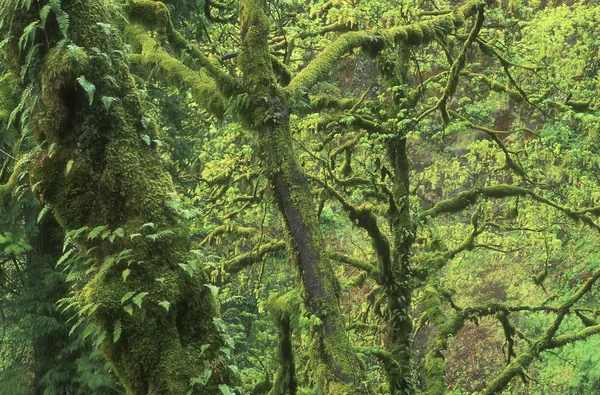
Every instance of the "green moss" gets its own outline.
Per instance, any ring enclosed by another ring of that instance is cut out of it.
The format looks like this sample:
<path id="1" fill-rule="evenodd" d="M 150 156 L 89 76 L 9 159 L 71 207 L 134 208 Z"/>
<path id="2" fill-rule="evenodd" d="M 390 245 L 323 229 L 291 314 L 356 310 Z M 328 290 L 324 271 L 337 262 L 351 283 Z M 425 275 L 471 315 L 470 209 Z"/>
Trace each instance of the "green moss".
<path id="1" fill-rule="evenodd" d="M 128 3 L 124 6 L 124 10 L 127 14 L 131 22 L 139 24 L 150 30 L 154 30 L 164 34 L 165 33 L 170 20 L 168 9 L 164 2 L 149 0 L 136 0 Z"/>
<path id="2" fill-rule="evenodd" d="M 141 52 L 141 56 L 134 57 L 133 60 L 142 64 L 148 67 L 158 67 L 164 74 L 166 78 L 176 83 L 187 87 L 190 91 L 196 102 L 208 109 L 214 114 L 220 117 L 224 114 L 225 105 L 225 101 L 218 91 L 215 81 L 203 71 L 195 71 L 190 69 L 180 61 L 174 58 L 164 51 L 154 39 L 150 37 L 142 26 L 132 24 L 127 26 L 125 32 L 125 36 L 128 41 L 135 45 L 139 45 Z"/>
<path id="3" fill-rule="evenodd" d="M 510 197 L 517 196 L 523 196 L 528 194 L 529 192 L 527 189 L 510 185 L 496 185 L 481 189 L 481 194 L 487 197 L 498 198 Z"/>
<path id="4" fill-rule="evenodd" d="M 415 24 L 407 26 L 407 38 L 406 43 L 409 45 L 418 45 L 422 43 L 424 38 L 424 34 L 420 24 Z"/>

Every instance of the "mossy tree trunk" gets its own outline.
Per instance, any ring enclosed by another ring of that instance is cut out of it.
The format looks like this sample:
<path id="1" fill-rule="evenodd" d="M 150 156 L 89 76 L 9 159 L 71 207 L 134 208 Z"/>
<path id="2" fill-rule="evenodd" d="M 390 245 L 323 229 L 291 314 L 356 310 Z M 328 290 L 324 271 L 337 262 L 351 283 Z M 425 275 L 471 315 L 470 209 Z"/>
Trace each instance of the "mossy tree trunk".
<path id="1" fill-rule="evenodd" d="M 289 107 L 284 96 L 277 86 L 272 66 L 268 44 L 269 26 L 267 15 L 267 4 L 265 0 L 243 0 L 241 4 L 241 14 L 242 49 L 239 60 L 244 79 L 244 87 L 249 103 L 246 113 L 246 122 L 258 135 L 262 161 L 273 190 L 274 195 L 291 236 L 300 278 L 304 303 L 307 313 L 317 317 L 319 324 L 312 326 L 312 343 L 309 347 L 312 376 L 324 394 L 360 394 L 364 391 L 360 382 L 363 377 L 363 369 L 345 331 L 345 324 L 339 301 L 339 286 L 330 261 L 325 253 L 324 241 L 320 230 L 314 201 L 307 178 L 297 163 L 289 127 Z"/>
<path id="2" fill-rule="evenodd" d="M 49 3 L 40 1 L 27 10 L 23 8 L 20 1 L 6 0 L 2 5 L 3 27 L 2 36 L 10 38 L 4 53 L 5 62 L 15 74 L 23 72 L 25 85 L 31 88 L 35 101 L 30 101 L 29 116 L 23 119 L 30 124 L 39 143 L 36 158 L 32 160 L 31 182 L 46 202 L 51 205 L 56 218 L 65 230 L 105 226 L 112 231 L 119 229 L 126 235 L 113 243 L 84 240 L 80 246 L 82 251 L 95 246 L 95 274 L 79 293 L 80 303 L 95 307 L 94 320 L 108 333 L 101 347 L 129 394 L 185 394 L 192 388 L 194 392 L 213 395 L 218 392 L 217 385 L 232 378 L 225 359 L 218 351 L 224 344 L 221 330 L 213 321 L 219 316 L 218 307 L 209 289 L 204 275 L 188 276 L 179 265 L 189 260 L 188 232 L 169 200 L 175 190 L 154 148 L 145 142 L 154 135 L 142 118 L 142 107 L 124 57 L 124 47 L 102 0 L 63 0 L 58 10 L 55 3 L 42 31 L 39 13 Z M 127 292 L 146 293 L 140 308 L 131 313 L 124 311 L 121 299 Z M 170 230 L 169 236 L 153 241 L 144 237 L 129 238 L 148 222 L 158 231 Z M 108 265 L 103 258 L 130 249 L 131 258 Z M 191 388 L 191 379 L 204 376 L 206 369 L 212 373 L 206 385 Z M 22 51 L 18 41 L 22 34 L 30 34 L 32 25 L 35 32 Z M 123 273 L 126 269 L 131 270 L 125 282 Z"/>
<path id="3" fill-rule="evenodd" d="M 410 215 L 409 198 L 409 164 L 406 149 L 406 137 L 398 135 L 388 142 L 388 153 L 393 169 L 393 194 L 396 205 L 390 212 L 390 223 L 393 234 L 392 267 L 385 270 L 383 275 L 388 305 L 388 315 L 386 331 L 387 348 L 398 363 L 398 371 L 388 371 L 389 390 L 391 394 L 412 394 L 415 390 L 412 378 L 411 356 L 412 352 L 411 338 L 412 334 L 412 323 L 410 315 L 412 292 L 410 277 L 411 246 L 414 240 L 414 225 Z"/>

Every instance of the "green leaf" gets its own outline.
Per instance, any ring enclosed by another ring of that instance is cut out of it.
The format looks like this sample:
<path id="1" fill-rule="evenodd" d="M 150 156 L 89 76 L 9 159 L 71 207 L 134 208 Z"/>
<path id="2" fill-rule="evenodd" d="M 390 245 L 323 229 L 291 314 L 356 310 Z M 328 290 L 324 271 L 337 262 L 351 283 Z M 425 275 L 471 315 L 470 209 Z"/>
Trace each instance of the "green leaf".
<path id="1" fill-rule="evenodd" d="M 166 301 L 163 301 L 159 302 L 159 305 L 164 308 L 168 312 L 170 308 L 170 302 Z"/>
<path id="2" fill-rule="evenodd" d="M 121 238 L 123 238 L 125 234 L 123 229 L 119 227 L 113 231 L 114 232 L 112 233 Z"/>
<path id="3" fill-rule="evenodd" d="M 147 293 L 149 292 L 141 292 L 135 296 L 132 301 L 136 305 L 141 309 L 142 302 L 144 297 L 149 294 Z"/>
<path id="4" fill-rule="evenodd" d="M 89 233 L 87 239 L 90 240 L 94 239 L 100 235 L 102 231 L 103 231 L 108 227 L 104 225 L 102 225 L 92 229 Z"/>
<path id="5" fill-rule="evenodd" d="M 144 224 L 140 226 L 140 230 L 142 230 L 148 227 L 152 228 L 153 229 L 155 228 L 155 224 L 151 222 L 147 222 L 149 223 L 144 223 Z"/>
<path id="6" fill-rule="evenodd" d="M 124 311 L 126 311 L 129 315 L 133 315 L 133 306 L 131 305 L 126 305 L 128 306 L 123 307 Z"/>
<path id="7" fill-rule="evenodd" d="M 96 89 L 95 85 L 86 80 L 85 76 L 81 76 L 76 79 L 79 84 L 85 91 L 88 97 L 89 103 L 89 105 L 92 105 L 94 96 Z"/>
<path id="8" fill-rule="evenodd" d="M 217 297 L 219 292 L 219 287 L 216 286 L 211 284 L 205 284 L 206 287 L 210 289 L 211 292 L 214 297 Z"/>
<path id="9" fill-rule="evenodd" d="M 114 325 L 113 332 L 113 343 L 116 343 L 119 339 L 121 335 L 122 329 L 120 320 L 116 320 Z"/>
<path id="10" fill-rule="evenodd" d="M 106 110 L 109 111 L 112 105 L 117 99 L 113 97 L 105 96 L 104 95 L 101 99 L 103 105 Z"/>
<path id="11" fill-rule="evenodd" d="M 123 281 L 126 281 L 127 277 L 130 275 L 131 271 L 130 269 L 125 269 L 124 271 L 123 269 L 122 275 Z"/>
<path id="12" fill-rule="evenodd" d="M 130 299 L 135 295 L 135 292 L 131 291 L 129 292 L 127 292 L 121 299 L 121 304 L 123 304 Z"/>
<path id="13" fill-rule="evenodd" d="M 72 169 L 74 161 L 73 159 L 72 159 L 67 162 L 67 163 L 65 171 L 65 176 L 69 174 Z"/>
<path id="14" fill-rule="evenodd" d="M 38 224 L 41 223 L 41 222 L 44 217 L 50 210 L 50 205 L 45 205 L 40 212 L 37 218 L 37 222 Z"/>

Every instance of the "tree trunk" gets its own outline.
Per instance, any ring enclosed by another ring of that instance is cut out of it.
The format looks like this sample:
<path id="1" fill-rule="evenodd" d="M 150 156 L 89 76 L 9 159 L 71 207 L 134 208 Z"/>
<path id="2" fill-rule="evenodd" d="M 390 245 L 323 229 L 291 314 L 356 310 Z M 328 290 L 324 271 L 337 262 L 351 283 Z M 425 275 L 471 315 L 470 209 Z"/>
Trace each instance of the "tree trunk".
<path id="1" fill-rule="evenodd" d="M 413 394 L 415 390 L 412 380 L 411 355 L 412 346 L 411 342 L 412 328 L 412 322 L 409 314 L 411 305 L 410 262 L 410 248 L 414 240 L 414 225 L 411 219 L 409 203 L 409 165 L 406 150 L 406 139 L 402 136 L 397 136 L 388 142 L 388 153 L 393 169 L 393 193 L 396 204 L 396 210 L 390 213 L 390 226 L 393 232 L 394 246 L 392 253 L 392 267 L 388 269 L 384 276 L 388 305 L 387 336 L 388 348 L 393 357 L 397 360 L 399 369 L 394 372 L 388 372 L 389 390 L 391 394 Z"/>
<path id="2" fill-rule="evenodd" d="M 241 14 L 242 50 L 239 61 L 244 77 L 244 87 L 250 101 L 245 116 L 246 124 L 257 132 L 263 166 L 270 181 L 279 209 L 283 216 L 292 240 L 299 272 L 304 304 L 308 313 L 318 318 L 318 324 L 312 325 L 312 343 L 309 347 L 312 376 L 324 394 L 360 394 L 366 391 L 361 383 L 363 377 L 363 368 L 346 334 L 344 318 L 339 303 L 339 286 L 330 261 L 326 256 L 324 243 L 316 213 L 316 206 L 307 179 L 297 163 L 289 127 L 289 111 L 275 81 L 268 44 L 269 25 L 266 13 L 267 5 L 265 0 L 246 0 L 241 2 Z"/>
<path id="3" fill-rule="evenodd" d="M 225 344 L 218 323 L 218 306 L 206 285 L 207 279 L 202 270 L 194 277 L 188 276 L 179 265 L 190 260 L 187 229 L 169 200 L 174 191 L 173 185 L 154 148 L 144 141 L 154 138 L 151 123 L 142 121 L 143 113 L 133 80 L 124 59 L 124 47 L 102 0 L 62 0 L 59 11 L 54 4 L 44 30 L 39 29 L 22 51 L 19 47 L 19 37 L 39 18 L 38 11 L 48 4 L 41 0 L 28 10 L 23 8 L 20 1 L 7 0 L 2 3 L 2 18 L 10 21 L 11 32 L 1 31 L 0 36 L 11 37 L 5 48 L 5 62 L 16 75 L 23 71 L 24 81 L 36 98 L 28 103 L 30 112 L 24 119 L 32 128 L 39 145 L 36 158 L 32 161 L 31 182 L 44 200 L 51 204 L 58 221 L 65 230 L 106 226 L 110 232 L 120 228 L 125 235 L 113 243 L 82 239 L 79 244 L 81 252 L 95 246 L 92 277 L 77 296 L 82 306 L 89 305 L 96 309 L 93 318 L 107 334 L 101 346 L 129 394 L 186 394 L 188 390 L 213 395 L 218 392 L 217 384 L 231 380 L 226 357 L 218 351 Z M 130 313 L 123 309 L 122 297 L 129 292 L 147 292 L 140 307 Z M 170 230 L 164 238 L 129 237 L 142 231 L 142 224 L 155 228 L 155 232 Z M 191 388 L 190 381 L 205 374 L 205 369 L 211 373 L 208 385 Z M 110 266 L 103 258 L 131 250 L 129 260 L 118 260 Z M 123 278 L 125 269 L 131 270 L 126 282 Z M 31 61 L 20 53 L 30 51 Z"/>

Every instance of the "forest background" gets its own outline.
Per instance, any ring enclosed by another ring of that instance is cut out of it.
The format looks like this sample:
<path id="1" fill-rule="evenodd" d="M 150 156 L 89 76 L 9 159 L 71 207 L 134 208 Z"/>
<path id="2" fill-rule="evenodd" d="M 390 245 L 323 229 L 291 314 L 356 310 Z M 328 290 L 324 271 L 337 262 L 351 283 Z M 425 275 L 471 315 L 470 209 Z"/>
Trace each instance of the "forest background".
<path id="1" fill-rule="evenodd" d="M 167 0 L 2 0 L 0 10 L 0 394 L 441 394 L 445 393 L 588 394 L 600 392 L 598 297 L 600 210 L 600 5 L 597 1 L 287 0 Z"/>

